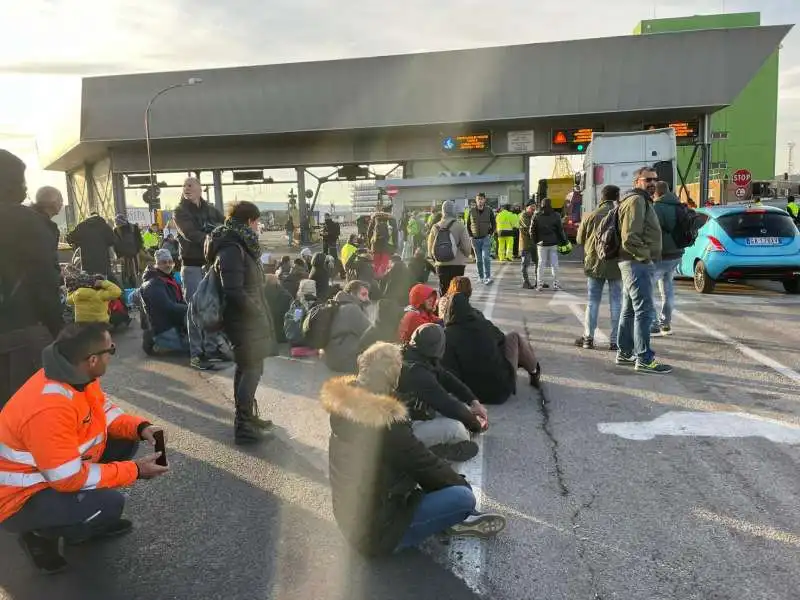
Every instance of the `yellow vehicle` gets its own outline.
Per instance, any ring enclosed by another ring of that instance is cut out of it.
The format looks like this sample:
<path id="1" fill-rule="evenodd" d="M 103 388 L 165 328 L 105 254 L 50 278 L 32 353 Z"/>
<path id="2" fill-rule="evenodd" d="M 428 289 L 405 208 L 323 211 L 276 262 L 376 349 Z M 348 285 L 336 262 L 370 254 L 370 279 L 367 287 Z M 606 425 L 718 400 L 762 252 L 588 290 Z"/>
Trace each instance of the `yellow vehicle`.
<path id="1" fill-rule="evenodd" d="M 567 197 L 573 190 L 575 186 L 574 177 L 565 177 L 561 178 L 552 178 L 539 180 L 539 185 L 540 195 L 543 191 L 545 195 L 551 200 L 551 205 L 554 210 L 561 212 L 566 202 Z"/>

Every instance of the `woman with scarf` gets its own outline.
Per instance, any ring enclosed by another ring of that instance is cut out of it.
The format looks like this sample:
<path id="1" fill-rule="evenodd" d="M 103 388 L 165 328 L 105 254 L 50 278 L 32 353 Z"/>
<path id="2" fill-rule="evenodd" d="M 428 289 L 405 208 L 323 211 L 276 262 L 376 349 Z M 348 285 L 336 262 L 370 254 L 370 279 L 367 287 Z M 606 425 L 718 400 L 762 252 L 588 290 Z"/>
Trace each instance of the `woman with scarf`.
<path id="1" fill-rule="evenodd" d="M 214 230 L 207 248 L 206 262 L 218 270 L 225 303 L 223 317 L 223 329 L 233 348 L 236 366 L 234 380 L 235 420 L 235 443 L 240 444 L 252 444 L 263 440 L 267 429 L 271 428 L 272 422 L 258 418 L 255 395 L 263 372 L 263 359 L 278 354 L 274 327 L 264 294 L 264 281 L 260 261 L 261 252 L 257 231 L 260 212 L 257 205 L 244 201 L 232 205 L 225 223 Z"/>

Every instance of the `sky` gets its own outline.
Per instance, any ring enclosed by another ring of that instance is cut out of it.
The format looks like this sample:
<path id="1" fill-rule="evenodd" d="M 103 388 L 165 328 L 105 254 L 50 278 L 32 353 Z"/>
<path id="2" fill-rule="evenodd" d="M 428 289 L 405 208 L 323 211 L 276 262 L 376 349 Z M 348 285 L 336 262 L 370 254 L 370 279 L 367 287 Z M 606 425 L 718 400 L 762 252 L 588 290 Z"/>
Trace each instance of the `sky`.
<path id="1" fill-rule="evenodd" d="M 66 125 L 75 128 L 78 122 L 67 122 L 79 98 L 80 76 L 293 62 L 589 38 L 630 34 L 639 20 L 725 12 L 761 11 L 762 24 L 800 23 L 800 0 L 572 0 L 568 2 L 553 0 L 407 0 L 269 0 L 161 0 L 154 2 L 127 0 L 0 0 L 4 26 L 0 42 L 0 146 L 21 155 L 28 165 L 29 189 L 48 184 L 64 188 L 64 174 L 41 171 L 36 147 Z M 795 171 L 800 170 L 800 31 L 794 30 L 786 38 L 781 53 L 777 155 L 777 171 L 784 172 L 787 162 L 787 142 L 796 140 Z M 553 159 L 534 160 L 532 178 L 549 177 Z M 346 201 L 346 186 L 326 191 L 326 201 Z"/>

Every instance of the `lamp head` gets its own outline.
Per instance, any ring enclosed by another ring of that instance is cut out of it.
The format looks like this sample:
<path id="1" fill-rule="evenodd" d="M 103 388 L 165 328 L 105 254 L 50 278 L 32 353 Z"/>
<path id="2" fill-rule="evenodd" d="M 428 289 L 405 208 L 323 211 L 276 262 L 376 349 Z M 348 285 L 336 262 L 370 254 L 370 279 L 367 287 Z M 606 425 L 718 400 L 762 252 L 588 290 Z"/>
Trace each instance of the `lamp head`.
<path id="1" fill-rule="evenodd" d="M 196 77 L 193 77 L 188 79 L 187 83 L 189 84 L 187 85 L 195 85 L 200 84 L 204 81 L 200 78 Z"/>

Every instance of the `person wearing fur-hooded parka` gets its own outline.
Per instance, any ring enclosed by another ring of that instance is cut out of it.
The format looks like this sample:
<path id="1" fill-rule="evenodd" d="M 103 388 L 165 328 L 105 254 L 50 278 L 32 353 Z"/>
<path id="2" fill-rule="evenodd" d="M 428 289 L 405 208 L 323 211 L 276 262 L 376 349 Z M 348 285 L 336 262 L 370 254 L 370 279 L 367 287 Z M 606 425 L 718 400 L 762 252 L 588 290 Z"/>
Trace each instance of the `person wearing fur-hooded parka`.
<path id="1" fill-rule="evenodd" d="M 330 416 L 329 464 L 334 516 L 344 536 L 357 551 L 368 556 L 386 555 L 403 548 L 415 546 L 431 535 L 447 530 L 460 535 L 492 535 L 505 526 L 503 516 L 474 513 L 475 497 L 464 477 L 456 473 L 447 463 L 430 452 L 413 434 L 405 405 L 392 395 L 400 374 L 402 356 L 398 346 L 380 341 L 358 356 L 358 376 L 347 376 L 330 379 L 322 386 L 321 403 Z"/>

